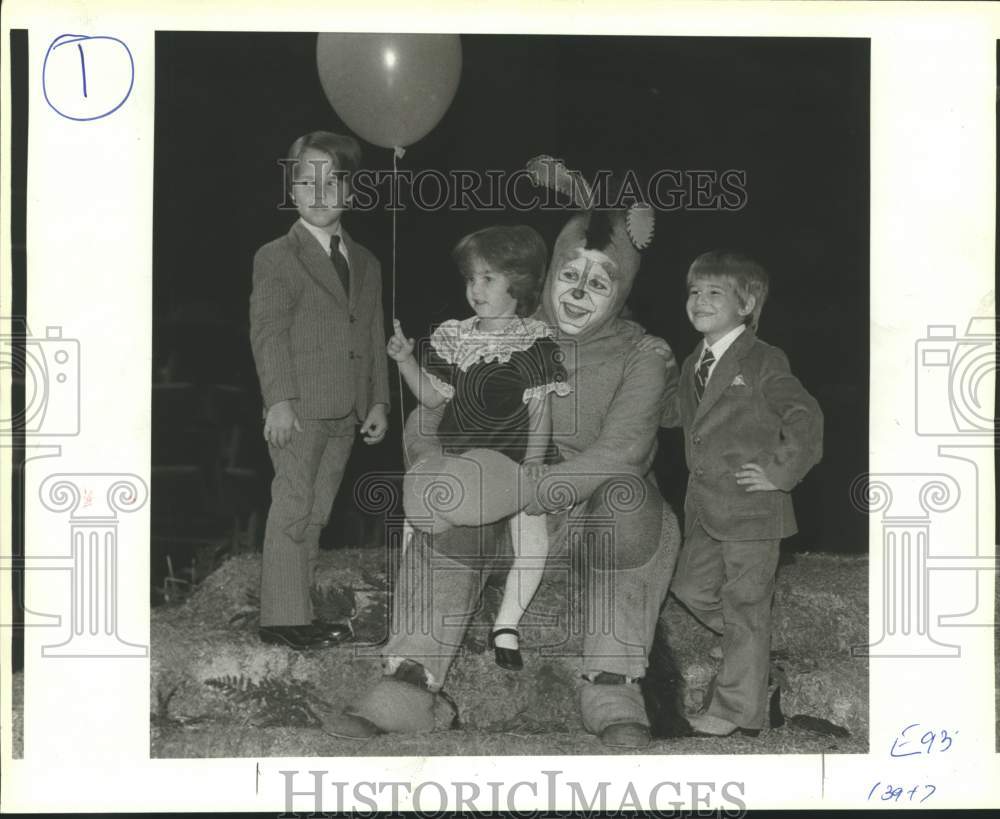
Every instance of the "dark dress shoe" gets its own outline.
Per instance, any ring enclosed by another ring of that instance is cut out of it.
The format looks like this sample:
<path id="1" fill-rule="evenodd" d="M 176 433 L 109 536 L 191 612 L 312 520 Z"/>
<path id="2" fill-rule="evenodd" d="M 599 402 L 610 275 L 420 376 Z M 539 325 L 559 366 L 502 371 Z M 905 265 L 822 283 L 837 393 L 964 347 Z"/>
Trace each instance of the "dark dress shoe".
<path id="1" fill-rule="evenodd" d="M 354 638 L 353 631 L 350 625 L 346 623 L 331 623 L 318 620 L 314 620 L 311 627 L 316 631 L 323 634 L 339 643 L 348 641 Z"/>
<path id="2" fill-rule="evenodd" d="M 269 626 L 259 628 L 258 635 L 263 643 L 283 645 L 294 650 L 304 650 L 328 648 L 337 645 L 342 641 L 332 637 L 311 625 L 303 625 L 299 626 Z"/>
<path id="3" fill-rule="evenodd" d="M 500 647 L 495 645 L 495 636 L 507 634 L 519 637 L 518 629 L 509 628 L 501 628 L 491 632 L 489 636 L 489 645 L 494 649 L 495 661 L 498 666 L 508 670 L 518 671 L 523 669 L 523 660 L 519 648 L 512 649 Z"/>

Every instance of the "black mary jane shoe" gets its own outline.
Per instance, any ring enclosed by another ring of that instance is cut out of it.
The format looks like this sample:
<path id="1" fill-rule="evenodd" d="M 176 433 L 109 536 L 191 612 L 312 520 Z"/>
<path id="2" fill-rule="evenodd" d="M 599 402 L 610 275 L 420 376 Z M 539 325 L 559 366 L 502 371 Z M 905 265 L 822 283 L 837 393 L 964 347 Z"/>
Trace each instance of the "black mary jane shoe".
<path id="1" fill-rule="evenodd" d="M 491 631 L 489 638 L 489 645 L 494 649 L 495 661 L 497 665 L 507 670 L 518 671 L 523 669 L 523 660 L 519 648 L 512 649 L 496 646 L 495 641 L 495 637 L 501 635 L 512 635 L 519 638 L 519 633 L 517 629 L 511 628 L 501 628 Z"/>

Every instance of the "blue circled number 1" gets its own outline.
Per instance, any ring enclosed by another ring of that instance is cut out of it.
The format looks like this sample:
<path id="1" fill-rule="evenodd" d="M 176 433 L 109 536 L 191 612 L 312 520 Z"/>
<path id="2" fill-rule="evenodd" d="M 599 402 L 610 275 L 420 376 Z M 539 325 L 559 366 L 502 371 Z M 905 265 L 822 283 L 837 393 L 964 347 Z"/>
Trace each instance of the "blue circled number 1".
<path id="1" fill-rule="evenodd" d="M 100 119 L 118 110 L 128 98 L 133 87 L 135 66 L 130 50 L 122 40 L 111 36 L 64 34 L 52 41 L 46 53 L 42 69 L 42 89 L 46 102 L 56 113 L 70 120 L 85 122 Z"/>

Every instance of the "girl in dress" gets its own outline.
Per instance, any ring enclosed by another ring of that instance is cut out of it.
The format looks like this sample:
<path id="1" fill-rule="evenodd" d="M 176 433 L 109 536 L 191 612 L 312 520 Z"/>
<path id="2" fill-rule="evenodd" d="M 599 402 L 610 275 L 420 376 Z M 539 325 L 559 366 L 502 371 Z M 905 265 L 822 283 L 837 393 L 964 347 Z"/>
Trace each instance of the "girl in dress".
<path id="1" fill-rule="evenodd" d="M 445 453 L 458 454 L 474 448 L 494 449 L 533 471 L 541 471 L 556 453 L 551 440 L 550 394 L 565 395 L 570 393 L 560 351 L 546 324 L 534 318 L 546 265 L 546 247 L 540 235 L 528 226 L 492 226 L 462 238 L 451 254 L 466 283 L 466 298 L 476 315 L 464 320 L 449 320 L 439 325 L 415 357 L 413 340 L 404 335 L 398 320 L 394 320 L 394 334 L 387 344 L 388 355 L 395 360 L 406 383 L 425 407 L 433 408 L 447 402 L 438 431 Z M 545 515 L 529 516 L 521 512 L 510 519 L 515 558 L 506 582 L 504 595 L 490 639 L 498 666 L 517 671 L 524 666 L 519 649 L 518 623 L 540 584 L 549 547 Z"/>

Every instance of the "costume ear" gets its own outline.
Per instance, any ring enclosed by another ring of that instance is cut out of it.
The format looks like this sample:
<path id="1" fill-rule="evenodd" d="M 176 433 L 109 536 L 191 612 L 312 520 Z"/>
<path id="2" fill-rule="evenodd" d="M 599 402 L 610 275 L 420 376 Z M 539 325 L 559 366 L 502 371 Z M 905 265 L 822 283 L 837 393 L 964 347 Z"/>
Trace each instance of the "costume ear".
<path id="1" fill-rule="evenodd" d="M 567 169 L 562 161 L 547 155 L 539 155 L 525 163 L 535 185 L 547 187 L 568 196 L 575 207 L 582 209 L 590 208 L 593 203 L 593 197 L 589 186 L 581 174 L 577 171 L 571 171 Z"/>
<path id="2" fill-rule="evenodd" d="M 644 203 L 639 203 L 629 208 L 626 217 L 626 228 L 633 245 L 640 250 L 648 247 L 653 238 L 655 226 L 655 217 L 653 208 L 649 205 Z"/>

